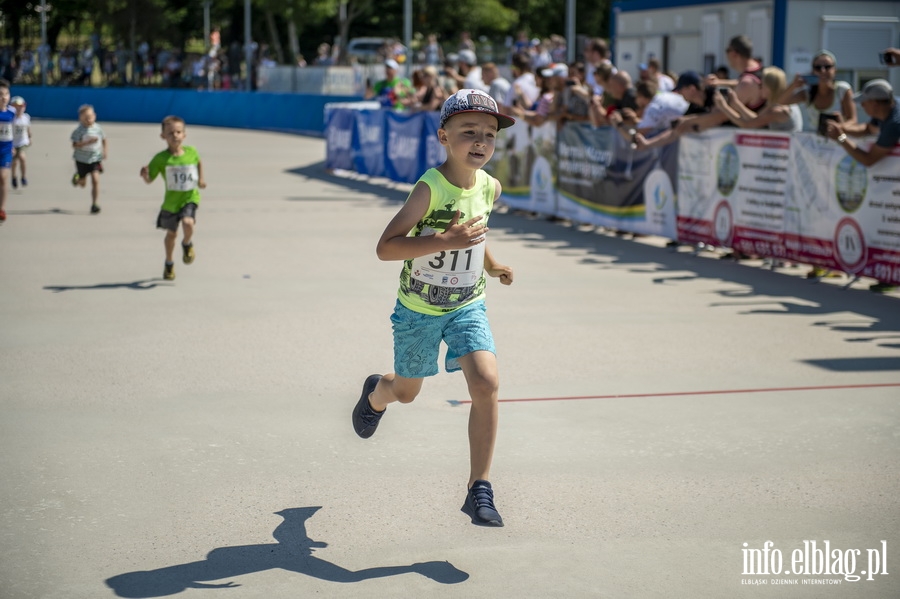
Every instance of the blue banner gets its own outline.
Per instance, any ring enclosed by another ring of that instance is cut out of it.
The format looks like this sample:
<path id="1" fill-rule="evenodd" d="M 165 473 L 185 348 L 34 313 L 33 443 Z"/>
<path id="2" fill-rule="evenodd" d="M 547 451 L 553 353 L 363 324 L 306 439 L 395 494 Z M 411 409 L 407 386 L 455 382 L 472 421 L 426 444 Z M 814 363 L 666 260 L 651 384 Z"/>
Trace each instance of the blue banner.
<path id="1" fill-rule="evenodd" d="M 446 160 L 446 153 L 445 149 L 438 140 L 437 132 L 440 124 L 440 112 L 429 112 L 419 113 L 423 121 L 423 126 L 422 133 L 424 142 L 422 145 L 422 156 L 423 172 L 429 168 L 433 168 L 438 166 Z"/>
<path id="2" fill-rule="evenodd" d="M 390 111 L 385 111 L 386 125 L 385 168 L 385 176 L 394 181 L 410 183 L 415 183 L 424 171 L 423 147 L 423 118 L 419 115 L 405 115 Z"/>
<path id="3" fill-rule="evenodd" d="M 355 134 L 353 140 L 353 157 L 357 172 L 372 177 L 380 177 L 385 176 L 385 154 L 384 150 L 385 130 L 385 111 L 379 110 L 363 110 L 361 111 L 351 111 L 355 117 Z"/>
<path id="4" fill-rule="evenodd" d="M 354 166 L 353 157 L 353 135 L 355 127 L 355 116 L 352 110 L 336 110 L 329 114 L 325 129 L 326 135 L 326 168 L 352 170 Z"/>

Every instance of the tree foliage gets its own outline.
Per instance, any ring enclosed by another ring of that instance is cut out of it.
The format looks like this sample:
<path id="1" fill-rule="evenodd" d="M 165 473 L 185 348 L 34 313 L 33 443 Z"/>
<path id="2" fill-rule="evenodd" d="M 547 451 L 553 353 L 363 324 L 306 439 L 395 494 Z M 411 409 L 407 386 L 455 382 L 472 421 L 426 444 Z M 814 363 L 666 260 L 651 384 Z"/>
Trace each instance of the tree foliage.
<path id="1" fill-rule="evenodd" d="M 133 47 L 145 41 L 156 47 L 184 48 L 190 41 L 203 39 L 204 0 L 45 0 L 52 8 L 48 11 L 47 30 L 49 44 L 55 49 L 63 40 L 84 41 L 92 34 L 97 33 L 108 43 Z M 361 36 L 403 37 L 404 0 L 251 0 L 252 37 L 272 47 L 298 48 L 305 54 L 314 54 L 319 43 Z M 476 39 L 483 36 L 498 43 L 524 29 L 532 37 L 546 37 L 553 33 L 565 34 L 566 0 L 457 0 L 453 2 L 435 2 L 431 0 L 412 0 L 414 33 L 425 35 L 435 33 L 447 43 L 455 42 L 461 31 L 468 31 Z M 35 45 L 33 34 L 41 0 L 0 0 L 5 43 L 19 49 L 25 44 Z M 223 43 L 244 39 L 244 0 L 208 0 L 212 26 L 221 27 Z M 577 35 L 608 37 L 609 0 L 576 0 Z"/>

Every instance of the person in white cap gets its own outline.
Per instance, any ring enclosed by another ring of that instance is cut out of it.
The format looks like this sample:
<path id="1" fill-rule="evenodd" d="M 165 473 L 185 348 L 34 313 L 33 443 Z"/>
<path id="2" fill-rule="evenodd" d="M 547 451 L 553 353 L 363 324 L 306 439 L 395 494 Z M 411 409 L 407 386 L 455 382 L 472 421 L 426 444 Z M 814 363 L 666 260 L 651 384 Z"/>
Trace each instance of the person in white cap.
<path id="1" fill-rule="evenodd" d="M 399 64 L 393 59 L 388 59 L 384 61 L 385 79 L 376 82 L 374 86 L 366 88 L 365 99 L 377 99 L 381 104 L 383 108 L 402 110 L 406 109 L 410 99 L 415 97 L 415 91 L 411 83 L 408 79 L 398 76 Z"/>
<path id="2" fill-rule="evenodd" d="M 853 159 L 867 167 L 875 164 L 891 153 L 900 140 L 900 109 L 895 99 L 891 85 L 885 79 L 874 79 L 865 84 L 862 91 L 853 98 L 860 102 L 865 113 L 872 119 L 869 123 L 843 124 L 833 120 L 828 122 L 827 136 L 836 141 Z M 847 136 L 860 136 L 868 134 L 877 134 L 877 140 L 865 151 Z M 869 287 L 871 291 L 882 293 L 894 290 L 896 285 L 880 281 Z"/>
<path id="3" fill-rule="evenodd" d="M 26 148 L 30 145 L 32 137 L 31 128 L 31 118 L 25 111 L 27 102 L 20 96 L 15 96 L 10 101 L 10 105 L 15 111 L 16 116 L 13 122 L 13 160 L 11 168 L 11 184 L 13 189 L 17 189 L 19 182 L 17 175 L 17 166 L 21 177 L 21 184 L 23 188 L 27 186 L 26 157 Z"/>
<path id="4" fill-rule="evenodd" d="M 459 88 L 477 89 L 483 91 L 488 92 L 489 88 L 483 80 L 482 71 L 481 67 L 477 64 L 477 57 L 474 51 L 467 49 L 463 49 L 458 53 L 456 70 L 448 69 L 447 74 L 454 78 Z"/>
<path id="5" fill-rule="evenodd" d="M 865 84 L 862 91 L 854 96 L 855 100 L 859 101 L 864 111 L 871 119 L 869 123 L 841 123 L 834 121 L 828 122 L 827 135 L 838 142 L 853 159 L 866 166 L 872 166 L 890 153 L 900 140 L 900 110 L 894 97 L 891 85 L 885 79 L 874 79 Z M 864 150 L 850 140 L 848 136 L 862 136 L 876 133 L 879 137 L 868 150 Z"/>
<path id="6" fill-rule="evenodd" d="M 499 112 L 497 103 L 487 92 L 464 88 L 446 100 L 441 110 L 438 140 L 448 155 L 442 164 L 423 173 L 404 205 L 388 224 L 377 243 L 376 252 L 380 260 L 402 262 L 397 304 L 391 317 L 394 337 L 394 373 L 370 375 L 364 382 L 361 395 L 352 412 L 353 429 L 362 439 L 372 437 L 389 404 L 412 402 L 421 392 L 424 378 L 438 373 L 439 352 L 442 341 L 447 345 L 445 371 L 463 370 L 471 399 L 468 430 L 470 455 L 470 472 L 463 509 L 476 526 L 504 526 L 493 500 L 493 489 L 489 479 L 498 423 L 498 371 L 492 334 L 485 311 L 486 274 L 509 286 L 513 281 L 513 269 L 495 260 L 486 243 L 488 218 L 501 192 L 500 183 L 481 168 L 492 158 L 499 130 L 513 125 L 515 120 Z"/>

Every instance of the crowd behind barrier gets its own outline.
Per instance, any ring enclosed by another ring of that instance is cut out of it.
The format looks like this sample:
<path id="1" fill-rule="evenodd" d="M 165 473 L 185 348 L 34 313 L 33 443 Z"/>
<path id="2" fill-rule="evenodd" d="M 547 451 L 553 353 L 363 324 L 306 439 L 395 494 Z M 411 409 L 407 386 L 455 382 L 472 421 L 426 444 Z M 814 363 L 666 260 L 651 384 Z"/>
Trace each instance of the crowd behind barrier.
<path id="1" fill-rule="evenodd" d="M 503 185 L 502 201 L 509 207 L 633 233 L 658 235 L 678 242 L 730 248 L 747 255 L 807 263 L 896 284 L 900 279 L 900 145 L 887 158 L 868 168 L 851 159 L 836 143 L 816 134 L 721 128 L 682 137 L 678 142 L 657 148 L 638 150 L 610 128 L 579 124 L 532 126 L 520 123 L 499 133 L 494 157 L 487 168 Z M 437 113 L 406 114 L 374 109 L 367 104 L 328 107 L 325 133 L 327 166 L 412 184 L 428 168 L 439 165 L 446 157 L 442 146 L 437 142 Z"/>
<path id="2" fill-rule="evenodd" d="M 14 84 L 31 85 L 40 84 L 64 87 L 73 86 L 154 87 L 214 90 L 245 90 L 247 82 L 246 54 L 243 44 L 235 39 L 228 45 L 222 45 L 219 27 L 212 30 L 205 50 L 201 52 L 169 47 L 156 47 L 145 41 L 132 48 L 125 44 L 106 43 L 96 31 L 86 41 L 68 43 L 54 49 L 48 44 L 40 44 L 34 47 L 27 42 L 17 48 L 10 45 L 0 46 L 0 76 Z M 274 64 L 268 45 L 252 42 L 251 47 L 252 60 L 251 67 L 254 75 L 260 67 Z M 255 88 L 255 78 L 251 86 Z"/>

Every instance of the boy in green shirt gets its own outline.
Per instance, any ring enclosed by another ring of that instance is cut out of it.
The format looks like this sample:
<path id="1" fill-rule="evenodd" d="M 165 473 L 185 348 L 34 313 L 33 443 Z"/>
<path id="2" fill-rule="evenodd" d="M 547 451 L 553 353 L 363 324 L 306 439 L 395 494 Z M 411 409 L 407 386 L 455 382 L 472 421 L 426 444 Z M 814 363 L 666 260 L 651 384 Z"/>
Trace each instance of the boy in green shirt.
<path id="1" fill-rule="evenodd" d="M 167 229 L 165 244 L 166 258 L 163 278 L 172 281 L 175 277 L 173 255 L 179 221 L 182 225 L 183 237 L 182 246 L 184 264 L 191 264 L 195 257 L 192 241 L 195 223 L 196 213 L 200 200 L 199 190 L 206 187 L 200 159 L 195 147 L 182 145 L 186 136 L 184 119 L 176 116 L 168 116 L 163 119 L 161 138 L 166 141 L 167 149 L 155 155 L 148 165 L 141 168 L 140 175 L 145 182 L 149 184 L 160 174 L 164 174 L 165 178 L 166 191 L 163 204 L 157 220 L 157 228 Z"/>

